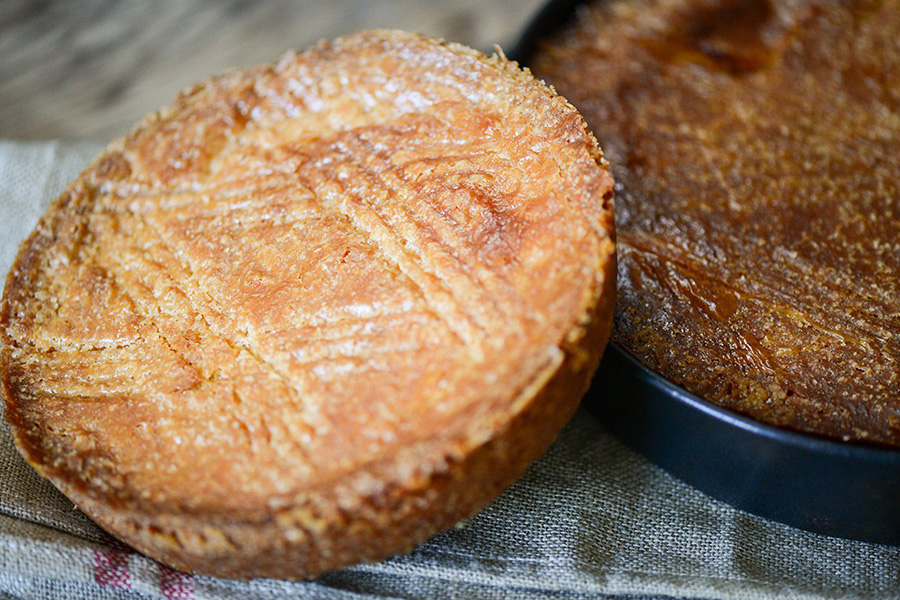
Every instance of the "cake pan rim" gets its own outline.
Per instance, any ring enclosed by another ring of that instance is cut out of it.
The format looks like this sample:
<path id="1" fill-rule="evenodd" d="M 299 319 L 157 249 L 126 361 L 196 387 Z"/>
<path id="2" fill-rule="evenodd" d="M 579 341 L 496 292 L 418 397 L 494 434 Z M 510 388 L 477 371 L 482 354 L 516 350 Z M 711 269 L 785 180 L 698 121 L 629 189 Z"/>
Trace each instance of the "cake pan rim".
<path id="1" fill-rule="evenodd" d="M 610 341 L 605 352 L 617 352 L 635 371 L 645 384 L 664 396 L 701 412 L 714 419 L 752 434 L 795 447 L 825 455 L 884 463 L 900 466 L 900 449 L 854 441 L 847 441 L 829 438 L 810 433 L 779 427 L 762 422 L 745 415 L 717 405 L 685 389 L 644 365 L 639 359 L 615 342 Z"/>

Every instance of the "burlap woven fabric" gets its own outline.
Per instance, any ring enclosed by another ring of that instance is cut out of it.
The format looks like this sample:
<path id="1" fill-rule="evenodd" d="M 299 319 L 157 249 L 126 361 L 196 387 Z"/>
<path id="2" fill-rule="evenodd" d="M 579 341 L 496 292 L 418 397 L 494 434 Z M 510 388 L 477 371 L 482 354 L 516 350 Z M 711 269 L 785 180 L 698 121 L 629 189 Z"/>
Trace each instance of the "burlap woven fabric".
<path id="1" fill-rule="evenodd" d="M 818 536 L 750 516 L 711 499 L 671 477 L 622 446 L 592 416 L 580 411 L 544 457 L 501 497 L 472 520 L 440 536 L 411 553 L 383 563 L 350 568 L 307 583 L 261 580 L 241 582 L 177 573 L 131 551 L 106 535 L 29 468 L 15 450 L 6 427 L 0 427 L 0 597 L 53 599 L 120 598 L 285 598 L 344 599 L 381 597 L 451 599 L 646 597 L 716 598 L 900 598 L 900 549 Z M 0 142 L 0 269 L 5 274 L 19 246 L 48 204 L 100 148 L 94 144 Z"/>

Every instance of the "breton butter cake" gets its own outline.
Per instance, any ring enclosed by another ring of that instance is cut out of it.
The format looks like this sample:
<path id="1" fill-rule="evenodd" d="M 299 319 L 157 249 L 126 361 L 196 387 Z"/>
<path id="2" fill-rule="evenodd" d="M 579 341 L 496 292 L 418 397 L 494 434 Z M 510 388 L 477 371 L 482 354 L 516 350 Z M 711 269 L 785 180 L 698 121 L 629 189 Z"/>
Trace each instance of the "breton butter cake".
<path id="1" fill-rule="evenodd" d="M 531 65 L 581 110 L 600 138 L 617 182 L 619 253 L 618 307 L 613 339 L 647 365 L 677 384 L 718 404 L 772 424 L 840 439 L 900 445 L 900 86 L 900 0 L 869 2 L 790 1 L 612 0 L 584 5 L 571 25 L 543 43 Z"/>
<path id="2" fill-rule="evenodd" d="M 615 274 L 611 179 L 595 139 L 574 107 L 512 62 L 404 32 L 375 31 L 349 36 L 265 66 L 214 77 L 182 94 L 172 107 L 147 118 L 127 137 L 113 143 L 66 189 L 24 244 L 6 283 L 2 312 L 2 376 L 7 418 L 25 458 L 100 525 L 137 549 L 177 568 L 231 577 L 307 578 L 358 561 L 378 560 L 406 550 L 485 506 L 541 454 L 572 414 L 597 364 L 612 325 Z"/>

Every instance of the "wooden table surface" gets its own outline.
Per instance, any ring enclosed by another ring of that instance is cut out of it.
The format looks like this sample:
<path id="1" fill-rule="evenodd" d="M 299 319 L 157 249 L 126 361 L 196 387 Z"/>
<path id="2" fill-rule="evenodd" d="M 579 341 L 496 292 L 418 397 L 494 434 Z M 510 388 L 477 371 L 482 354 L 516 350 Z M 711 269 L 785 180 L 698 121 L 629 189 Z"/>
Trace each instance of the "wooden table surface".
<path id="1" fill-rule="evenodd" d="M 373 27 L 403 28 L 460 42 L 488 51 L 497 43 L 508 50 L 544 0 L 227 0 L 216 2 L 209 0 L 0 0 L 0 139 L 84 139 L 102 142 L 123 134 L 144 114 L 170 103 L 178 91 L 209 75 L 226 69 L 272 61 L 289 48 L 302 49 L 318 40 Z"/>

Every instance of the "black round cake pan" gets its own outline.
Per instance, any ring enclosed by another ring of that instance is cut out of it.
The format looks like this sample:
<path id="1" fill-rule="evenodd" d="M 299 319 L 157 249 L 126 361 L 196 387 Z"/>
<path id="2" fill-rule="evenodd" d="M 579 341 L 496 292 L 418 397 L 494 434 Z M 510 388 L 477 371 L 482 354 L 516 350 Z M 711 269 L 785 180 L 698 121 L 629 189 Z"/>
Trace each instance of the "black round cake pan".
<path id="1" fill-rule="evenodd" d="M 612 343 L 583 403 L 621 440 L 675 476 L 711 496 L 754 514 L 818 534 L 900 546 L 900 451 L 841 442 L 769 426 L 717 406 L 669 382 Z"/>
<path id="2" fill-rule="evenodd" d="M 621 440 L 675 476 L 711 496 L 750 513 L 819 534 L 891 545 L 900 545 L 900 450 L 837 441 L 766 425 L 713 404 L 677 386 L 646 367 L 615 343 L 610 344 L 592 387 L 582 402 Z M 538 48 L 538 42 L 572 19 L 579 5 L 585 4 L 585 0 L 551 0 L 529 24 L 510 56 L 525 67 Z"/>

